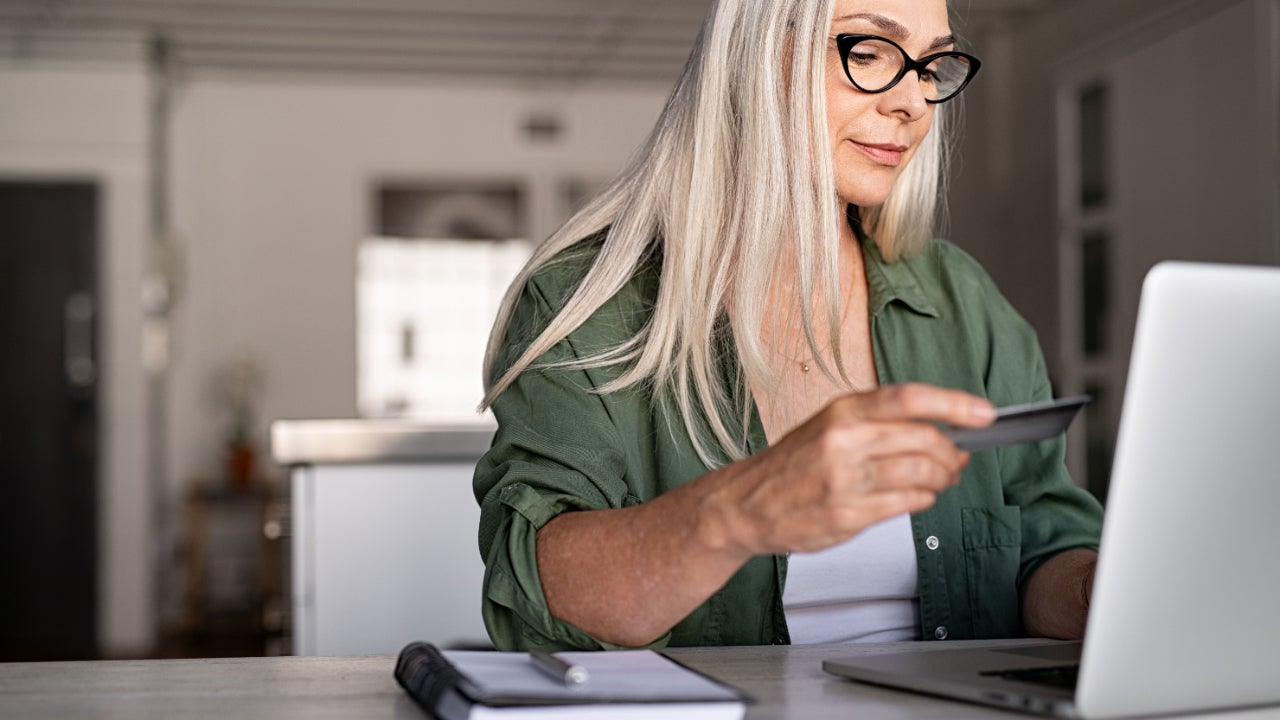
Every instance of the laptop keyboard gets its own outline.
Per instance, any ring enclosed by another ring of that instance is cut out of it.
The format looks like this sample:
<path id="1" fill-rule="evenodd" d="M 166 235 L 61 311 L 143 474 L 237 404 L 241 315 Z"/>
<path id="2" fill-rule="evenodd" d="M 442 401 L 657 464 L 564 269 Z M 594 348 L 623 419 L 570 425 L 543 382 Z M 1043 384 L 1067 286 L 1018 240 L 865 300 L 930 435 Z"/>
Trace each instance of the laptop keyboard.
<path id="1" fill-rule="evenodd" d="M 1044 667 L 1037 668 L 982 672 L 983 676 L 992 676 L 1010 680 L 1069 689 L 1074 689 L 1077 683 L 1079 664 Z"/>

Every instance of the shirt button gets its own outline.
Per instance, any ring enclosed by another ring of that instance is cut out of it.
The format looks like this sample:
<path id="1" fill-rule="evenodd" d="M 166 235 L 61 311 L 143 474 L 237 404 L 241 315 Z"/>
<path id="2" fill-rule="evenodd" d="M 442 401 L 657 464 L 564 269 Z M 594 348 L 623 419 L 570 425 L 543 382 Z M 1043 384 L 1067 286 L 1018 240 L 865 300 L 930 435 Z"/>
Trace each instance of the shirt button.
<path id="1" fill-rule="evenodd" d="M 940 544 L 939 539 L 935 536 L 930 536 L 925 540 L 926 547 L 930 550 L 937 550 Z"/>
<path id="2" fill-rule="evenodd" d="M 935 629 L 934 634 L 935 639 L 940 640 L 945 640 L 948 636 L 948 629 L 944 626 L 940 626 Z"/>

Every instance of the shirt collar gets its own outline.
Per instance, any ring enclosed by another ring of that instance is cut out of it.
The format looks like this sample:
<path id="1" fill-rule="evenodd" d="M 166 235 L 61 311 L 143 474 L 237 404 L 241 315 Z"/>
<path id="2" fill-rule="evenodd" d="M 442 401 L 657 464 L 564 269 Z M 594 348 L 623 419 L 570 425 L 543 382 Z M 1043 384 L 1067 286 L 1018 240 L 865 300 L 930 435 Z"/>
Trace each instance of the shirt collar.
<path id="1" fill-rule="evenodd" d="M 861 245 L 868 285 L 870 312 L 872 316 L 878 315 L 890 303 L 897 301 L 919 314 L 936 318 L 941 316 L 934 303 L 921 285 L 912 263 L 904 259 L 890 264 L 884 259 L 876 242 L 865 235 L 855 223 L 855 232 Z"/>

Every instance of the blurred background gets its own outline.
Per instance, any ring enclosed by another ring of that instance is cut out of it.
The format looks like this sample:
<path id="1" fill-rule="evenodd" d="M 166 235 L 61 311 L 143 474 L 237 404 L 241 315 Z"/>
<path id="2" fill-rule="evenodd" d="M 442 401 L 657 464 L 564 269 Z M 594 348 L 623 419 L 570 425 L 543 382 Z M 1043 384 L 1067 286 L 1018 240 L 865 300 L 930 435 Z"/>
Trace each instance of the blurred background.
<path id="1" fill-rule="evenodd" d="M 532 247 L 623 165 L 653 124 L 697 33 L 708 0 L 0 0 L 0 661 L 289 653 L 296 650 L 290 585 L 291 485 L 268 451 L 268 424 L 276 419 L 363 418 L 485 430 L 492 421 L 475 413 L 483 344 L 501 293 Z M 953 0 L 955 29 L 985 64 L 962 100 L 963 130 L 944 235 L 976 255 L 1039 333 L 1059 395 L 1089 391 L 1096 399 L 1072 432 L 1070 463 L 1076 480 L 1104 498 L 1141 277 L 1155 261 L 1172 258 L 1258 264 L 1280 264 L 1280 0 Z M 471 535 L 445 552 L 474 553 Z"/>

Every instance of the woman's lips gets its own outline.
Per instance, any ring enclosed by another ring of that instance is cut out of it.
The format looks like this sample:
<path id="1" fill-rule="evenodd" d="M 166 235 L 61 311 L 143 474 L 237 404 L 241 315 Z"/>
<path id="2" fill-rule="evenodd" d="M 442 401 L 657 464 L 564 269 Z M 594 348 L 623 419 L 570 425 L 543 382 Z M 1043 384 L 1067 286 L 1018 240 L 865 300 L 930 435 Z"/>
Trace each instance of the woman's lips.
<path id="1" fill-rule="evenodd" d="M 878 144 L 868 144 L 852 141 L 853 145 L 860 151 L 878 163 L 888 166 L 895 167 L 901 164 L 903 152 L 907 150 L 907 146 L 888 143 Z"/>

